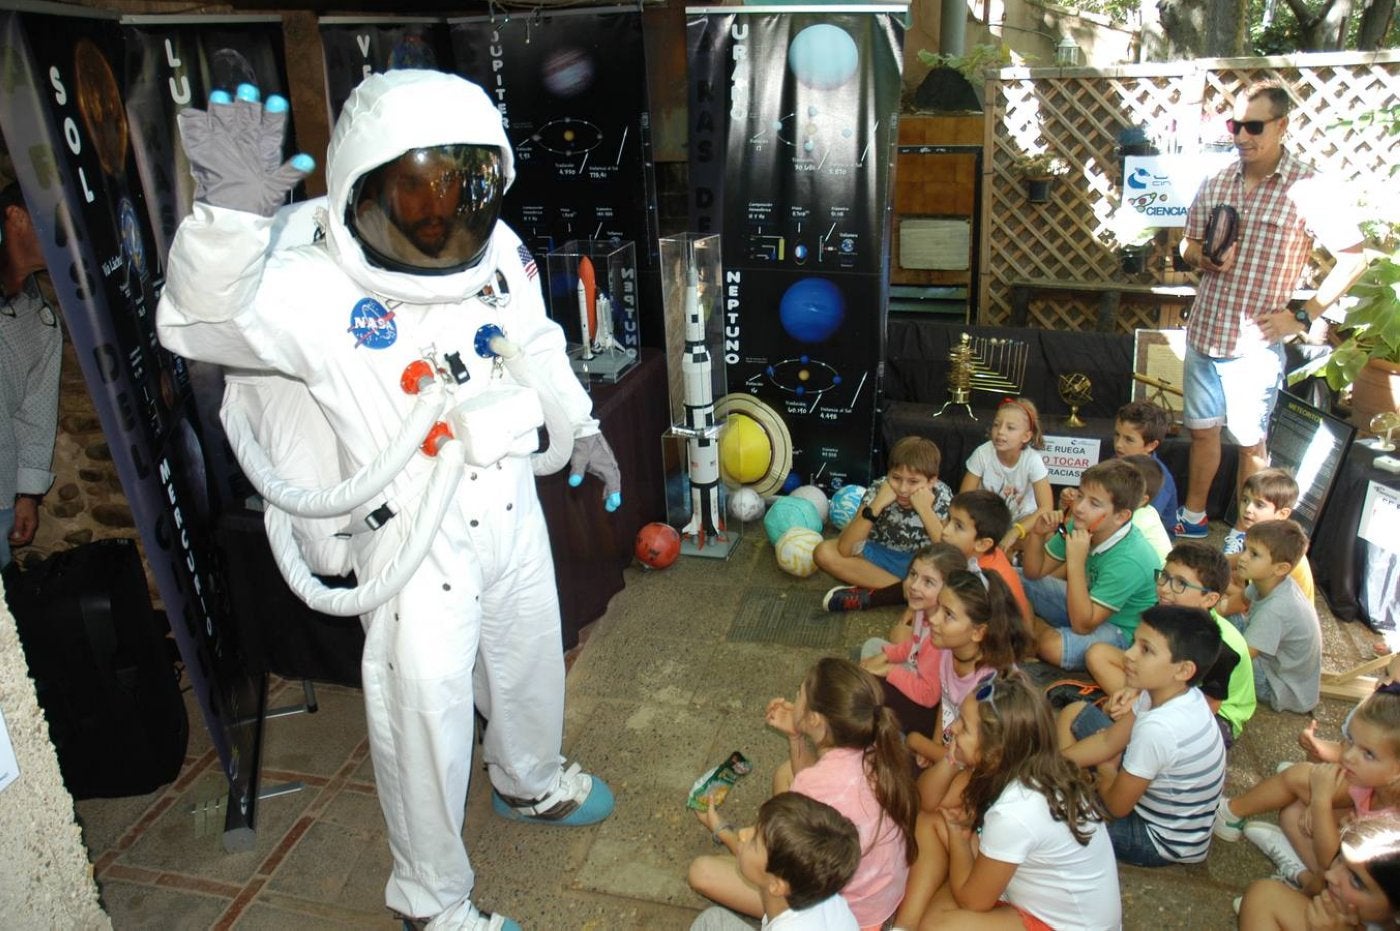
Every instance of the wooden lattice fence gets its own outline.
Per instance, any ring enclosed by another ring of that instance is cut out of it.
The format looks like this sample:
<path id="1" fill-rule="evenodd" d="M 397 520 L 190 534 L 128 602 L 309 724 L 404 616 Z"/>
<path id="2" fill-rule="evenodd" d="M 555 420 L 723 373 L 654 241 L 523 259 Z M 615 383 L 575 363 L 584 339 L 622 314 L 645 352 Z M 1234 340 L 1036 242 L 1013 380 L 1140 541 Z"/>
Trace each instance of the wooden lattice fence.
<path id="1" fill-rule="evenodd" d="M 1337 127 L 1338 120 L 1400 101 L 1400 52 L 1334 53 L 1269 58 L 1221 59 L 1100 69 L 1004 68 L 987 81 L 986 183 L 982 211 L 980 323 L 1005 325 L 1010 317 L 1010 281 L 1037 278 L 1080 281 L 1153 283 L 1153 277 L 1125 275 L 1112 242 L 1110 220 L 1122 194 L 1119 132 L 1133 126 L 1148 127 L 1149 136 L 1192 153 L 1221 140 L 1231 95 L 1253 80 L 1275 76 L 1295 88 L 1297 100 L 1286 141 L 1293 151 L 1332 176 L 1349 181 L 1348 190 L 1361 194 L 1389 188 L 1400 198 L 1389 169 L 1400 162 L 1400 135 L 1388 134 L 1382 126 Z M 1013 172 L 1012 160 L 1018 153 L 1048 151 L 1066 160 L 1071 170 L 1053 185 L 1049 203 L 1037 205 L 1027 201 L 1024 182 Z M 1030 324 L 1054 329 L 1090 329 L 1095 318 L 1092 297 L 1045 294 L 1031 303 Z M 1116 324 L 1124 331 L 1170 322 L 1171 306 L 1159 321 L 1158 306 L 1125 293 Z M 1155 263 L 1170 268 L 1166 245 L 1159 245 Z"/>

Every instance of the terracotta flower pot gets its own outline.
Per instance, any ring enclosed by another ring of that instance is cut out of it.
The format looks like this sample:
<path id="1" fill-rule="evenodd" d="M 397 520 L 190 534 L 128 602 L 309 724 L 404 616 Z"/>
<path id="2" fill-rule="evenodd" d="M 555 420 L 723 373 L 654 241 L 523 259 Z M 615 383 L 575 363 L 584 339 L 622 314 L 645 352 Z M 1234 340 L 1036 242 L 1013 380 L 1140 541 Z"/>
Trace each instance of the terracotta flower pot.
<path id="1" fill-rule="evenodd" d="M 1400 412 L 1400 365 L 1372 358 L 1361 370 L 1352 386 L 1352 423 L 1364 430 L 1368 428 L 1371 419 L 1378 413 L 1389 411 Z"/>

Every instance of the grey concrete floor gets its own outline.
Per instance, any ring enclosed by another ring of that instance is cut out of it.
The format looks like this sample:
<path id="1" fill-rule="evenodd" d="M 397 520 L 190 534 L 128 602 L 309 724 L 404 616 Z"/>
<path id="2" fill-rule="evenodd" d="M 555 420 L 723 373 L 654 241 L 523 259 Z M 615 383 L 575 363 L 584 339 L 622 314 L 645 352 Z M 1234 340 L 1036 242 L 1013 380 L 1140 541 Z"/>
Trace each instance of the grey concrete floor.
<path id="1" fill-rule="evenodd" d="M 608 780 L 617 795 L 617 812 L 603 824 L 574 830 L 505 822 L 490 813 L 483 773 L 469 802 L 466 836 L 478 877 L 475 901 L 510 916 L 527 929 L 685 929 L 704 903 L 684 883 L 688 860 L 714 847 L 683 804 L 695 776 L 739 748 L 755 763 L 755 774 L 737 784 L 727 804 L 732 821 L 748 823 L 769 792 L 769 775 L 785 754 L 785 742 L 763 726 L 762 711 L 769 697 L 792 696 L 811 662 L 885 632 L 898 616 L 896 608 L 845 615 L 821 614 L 818 600 L 831 581 L 820 574 L 802 581 L 781 573 L 760 527 L 753 525 L 728 561 L 686 557 L 665 571 L 626 570 L 626 587 L 588 632 L 569 672 L 565 752 Z M 305 790 L 263 802 L 255 850 L 226 855 L 219 834 L 223 788 L 218 760 L 196 722 L 186 766 L 175 784 L 146 797 L 82 801 L 76 806 L 105 904 L 116 928 L 298 928 L 395 927 L 381 900 L 390 861 L 370 763 L 360 694 L 354 689 L 319 685 L 320 713 L 274 719 L 266 725 L 264 784 L 302 780 Z M 1131 929 L 1234 927 L 1231 899 L 1272 867 L 1249 843 L 1217 843 L 1204 864 L 1151 871 L 1121 866 L 1125 926 Z M 1227 794 L 1235 795 L 1272 772 L 1278 760 L 1302 758 L 1295 739 L 1306 718 L 1260 710 L 1230 754 Z M 1336 623 L 1320 599 L 1327 670 L 1348 668 L 1365 658 L 1372 637 L 1363 626 Z M 1325 699 L 1316 714 L 1325 733 L 1335 736 L 1349 703 Z M 274 679 L 268 705 L 296 704 L 301 697 L 300 683 Z M 743 640 L 766 620 L 778 622 L 788 645 Z"/>

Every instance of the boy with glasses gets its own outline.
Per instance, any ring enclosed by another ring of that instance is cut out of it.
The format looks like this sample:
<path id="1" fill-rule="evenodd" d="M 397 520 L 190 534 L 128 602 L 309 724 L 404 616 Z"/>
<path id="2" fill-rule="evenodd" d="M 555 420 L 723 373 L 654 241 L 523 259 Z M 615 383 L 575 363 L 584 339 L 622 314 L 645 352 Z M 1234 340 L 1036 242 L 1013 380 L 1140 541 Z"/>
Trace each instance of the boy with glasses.
<path id="1" fill-rule="evenodd" d="M 1246 641 L 1238 629 L 1215 611 L 1231 577 L 1228 562 L 1222 554 L 1204 542 L 1186 541 L 1175 546 L 1167 556 L 1164 567 L 1155 573 L 1158 604 L 1197 608 L 1208 611 L 1220 630 L 1222 647 L 1216 660 L 1205 673 L 1200 686 L 1219 728 L 1227 750 L 1231 747 L 1256 709 L 1254 673 Z M 1095 680 L 1111 697 L 1125 687 L 1124 652 L 1108 644 L 1095 644 L 1088 652 L 1085 663 Z M 1121 700 L 1111 703 L 1115 710 L 1128 705 Z"/>
<path id="2" fill-rule="evenodd" d="M 1180 254 L 1202 274 L 1187 326 L 1183 421 L 1192 434 L 1187 486 L 1174 535 L 1200 539 L 1208 533 L 1207 496 L 1221 459 L 1221 427 L 1227 428 L 1240 449 L 1238 482 L 1267 465 L 1265 433 L 1283 371 L 1282 340 L 1308 331 L 1318 316 L 1348 289 L 1364 267 L 1361 233 L 1347 204 L 1316 173 L 1281 144 L 1290 122 L 1291 95 L 1278 81 L 1255 83 L 1236 99 L 1230 129 L 1240 160 L 1204 183 L 1188 211 Z M 1288 303 L 1316 241 L 1338 260 L 1312 297 L 1295 313 Z M 1238 217 L 1238 236 L 1223 251 L 1205 242 L 1211 211 L 1220 204 L 1233 207 Z"/>

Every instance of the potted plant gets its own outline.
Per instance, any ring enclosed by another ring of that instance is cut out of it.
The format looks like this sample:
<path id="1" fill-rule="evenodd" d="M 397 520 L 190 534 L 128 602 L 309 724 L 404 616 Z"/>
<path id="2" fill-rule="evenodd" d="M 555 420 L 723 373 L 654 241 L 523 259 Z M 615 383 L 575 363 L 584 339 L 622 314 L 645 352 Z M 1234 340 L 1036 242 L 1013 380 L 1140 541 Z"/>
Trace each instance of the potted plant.
<path id="1" fill-rule="evenodd" d="M 1153 249 L 1153 241 L 1157 232 L 1146 216 L 1130 206 L 1119 206 L 1110 223 L 1113 238 L 1123 271 L 1129 275 L 1141 274 L 1147 270 L 1147 260 Z"/>
<path id="2" fill-rule="evenodd" d="M 1366 430 L 1375 414 L 1387 411 L 1400 411 L 1400 248 L 1387 252 L 1375 253 L 1366 269 L 1348 292 L 1341 322 L 1333 326 L 1334 346 L 1330 354 L 1288 374 L 1291 384 L 1314 374 L 1321 374 L 1333 390 L 1339 391 L 1348 386 L 1352 388 L 1352 422 Z"/>
<path id="3" fill-rule="evenodd" d="M 1067 173 L 1069 168 L 1068 164 L 1064 159 L 1046 152 L 1038 153 L 1021 153 L 1013 158 L 1013 171 L 1026 181 L 1029 203 L 1040 204 L 1048 202 L 1050 187 L 1055 179 Z"/>

